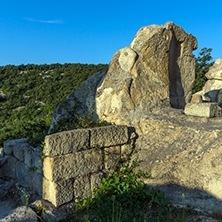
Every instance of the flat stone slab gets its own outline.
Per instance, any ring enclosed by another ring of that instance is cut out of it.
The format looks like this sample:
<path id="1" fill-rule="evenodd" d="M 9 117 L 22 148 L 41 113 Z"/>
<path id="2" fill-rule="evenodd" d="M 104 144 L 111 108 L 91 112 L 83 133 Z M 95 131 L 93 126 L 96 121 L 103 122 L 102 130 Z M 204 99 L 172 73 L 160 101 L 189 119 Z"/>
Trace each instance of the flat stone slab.
<path id="1" fill-rule="evenodd" d="M 204 117 L 210 117 L 210 118 L 214 117 L 218 117 L 219 115 L 219 107 L 217 103 L 189 103 L 187 104 L 186 105 L 184 111 L 185 114 L 188 115 Z"/>

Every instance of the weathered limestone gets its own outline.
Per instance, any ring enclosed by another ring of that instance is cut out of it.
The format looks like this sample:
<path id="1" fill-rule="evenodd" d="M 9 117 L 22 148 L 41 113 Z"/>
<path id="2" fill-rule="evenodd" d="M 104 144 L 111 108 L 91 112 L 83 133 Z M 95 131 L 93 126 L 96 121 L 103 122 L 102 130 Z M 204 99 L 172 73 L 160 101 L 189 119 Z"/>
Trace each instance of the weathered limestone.
<path id="1" fill-rule="evenodd" d="M 187 33 L 180 27 L 171 22 L 168 22 L 164 25 L 153 25 L 144 27 L 139 30 L 129 47 L 126 47 L 117 51 L 110 62 L 107 72 L 98 72 L 82 83 L 80 87 L 72 93 L 57 107 L 52 116 L 52 120 L 49 132 L 52 133 L 53 124 L 58 122 L 62 117 L 63 113 L 65 118 L 71 118 L 63 106 L 69 109 L 75 105 L 77 101 L 71 96 L 75 96 L 82 105 L 82 109 L 75 110 L 83 115 L 91 113 L 94 119 L 106 120 L 120 125 L 130 121 L 132 115 L 138 112 L 145 113 L 155 107 L 160 107 L 171 106 L 177 108 L 184 108 L 185 104 L 190 102 L 191 96 L 192 86 L 195 79 L 195 60 L 192 55 L 192 51 L 197 48 L 197 43 L 196 38 L 192 35 Z"/>
<path id="2" fill-rule="evenodd" d="M 222 80 L 222 59 L 218 58 L 220 59 L 217 59 L 212 67 L 211 66 L 207 74 L 206 73 L 206 77 L 210 80 L 213 79 Z"/>
<path id="3" fill-rule="evenodd" d="M 82 199 L 90 195 L 90 192 L 101 185 L 102 178 L 111 174 L 121 158 L 127 158 L 133 150 L 136 134 L 126 126 L 120 125 L 114 125 L 110 126 L 89 129 L 73 130 L 52 134 L 45 137 L 44 154 L 44 160 L 40 162 L 42 155 L 42 147 L 33 148 L 27 143 L 29 139 L 9 140 L 4 142 L 4 147 L 3 151 L 4 155 L 0 160 L 0 177 L 6 176 L 15 179 L 22 187 L 30 188 L 40 196 L 49 201 L 56 207 L 58 207 L 73 200 L 74 197 L 78 196 Z"/>
<path id="4" fill-rule="evenodd" d="M 97 151 L 97 152 L 91 149 L 86 151 L 78 152 L 71 154 L 57 156 L 49 157 L 45 157 L 43 165 L 43 173 L 45 178 L 49 180 L 54 182 L 58 181 L 62 179 L 67 179 L 76 177 L 79 175 L 83 175 L 103 169 L 102 168 L 102 155 L 101 151 Z"/>
<path id="5" fill-rule="evenodd" d="M 192 97 L 190 103 L 202 103 L 202 96 L 199 94 L 196 94 L 192 95 Z"/>
<path id="6" fill-rule="evenodd" d="M 111 61 L 103 82 L 97 90 L 96 101 L 96 112 L 99 118 L 119 124 L 123 123 L 125 119 L 130 119 L 130 114 L 139 111 L 144 113 L 155 107 L 171 106 L 177 108 L 184 108 L 185 104 L 189 102 L 191 98 L 192 85 L 195 78 L 195 61 L 192 57 L 192 51 L 197 48 L 197 42 L 195 37 L 189 34 L 185 33 L 181 27 L 177 26 L 169 22 L 162 26 L 155 25 L 143 27 L 139 30 L 130 46 L 116 52 Z"/>
<path id="7" fill-rule="evenodd" d="M 46 136 L 44 149 L 45 157 L 43 163 L 43 173 L 44 177 L 43 182 L 43 197 L 57 207 L 70 201 L 75 197 L 78 196 L 83 199 L 90 195 L 90 192 L 101 185 L 102 178 L 109 175 L 114 169 L 121 157 L 125 157 L 131 153 L 135 135 L 129 135 L 128 128 L 127 126 L 119 126 L 114 125 L 110 126 L 89 129 L 73 130 L 58 133 Z M 122 146 L 126 146 L 130 149 L 123 148 L 123 152 L 121 153 Z"/>
<path id="8" fill-rule="evenodd" d="M 73 130 L 69 131 L 66 131 L 49 135 L 45 137 L 45 141 L 44 152 L 46 156 L 53 156 L 66 154 L 73 153 L 78 151 L 85 150 L 89 149 L 90 144 L 89 143 L 89 135 L 90 131 L 88 130 Z"/>
<path id="9" fill-rule="evenodd" d="M 219 110 L 220 108 L 217 103 L 187 103 L 185 107 L 184 112 L 186 115 L 190 115 L 204 117 L 218 117 L 219 115 Z"/>
<path id="10" fill-rule="evenodd" d="M 139 122 L 135 123 L 136 132 L 139 132 L 139 138 L 136 140 L 135 147 L 138 153 L 134 154 L 131 161 L 143 161 L 140 166 L 134 169 L 134 172 L 138 172 L 139 168 L 143 172 L 150 172 L 154 180 L 143 180 L 147 185 L 162 188 L 173 203 L 182 204 L 182 193 L 187 187 L 185 199 L 192 206 L 199 208 L 204 207 L 208 210 L 221 212 L 222 206 L 222 176 L 220 173 L 222 169 L 221 161 L 222 155 L 222 119 L 218 118 L 207 118 L 201 117 L 185 116 L 182 111 L 174 109 L 164 108 L 162 109 L 154 109 L 153 112 L 141 117 Z M 173 184 L 178 185 L 177 192 L 174 194 L 172 187 Z M 206 204 L 205 197 L 207 196 L 209 204 Z M 191 199 L 195 196 L 194 200 Z"/>
<path id="11" fill-rule="evenodd" d="M 188 115 L 200 116 L 209 117 L 221 116 L 221 112 L 222 100 L 222 59 L 217 59 L 214 64 L 209 70 L 207 74 L 205 75 L 208 79 L 208 80 L 205 84 L 202 90 L 192 95 L 191 103 L 186 104 L 184 112 Z"/>
<path id="12" fill-rule="evenodd" d="M 113 146 L 118 144 L 119 145 L 125 144 L 128 140 L 128 128 L 125 126 L 109 126 L 105 127 L 101 127 L 93 128 L 90 130 L 91 134 L 91 140 L 90 142 L 92 147 L 106 147 Z"/>
<path id="13" fill-rule="evenodd" d="M 44 199 L 48 200 L 57 207 L 72 200 L 74 196 L 73 191 L 73 187 L 72 180 L 70 179 L 65 180 L 61 180 L 56 183 L 53 182 L 44 178 L 43 183 L 43 195 Z"/>

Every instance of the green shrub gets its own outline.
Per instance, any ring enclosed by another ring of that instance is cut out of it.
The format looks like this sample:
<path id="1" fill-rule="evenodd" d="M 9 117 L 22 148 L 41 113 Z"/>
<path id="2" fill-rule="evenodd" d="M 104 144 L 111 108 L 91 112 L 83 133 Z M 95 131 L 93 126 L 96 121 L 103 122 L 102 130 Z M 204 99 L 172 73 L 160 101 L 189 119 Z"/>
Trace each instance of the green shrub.
<path id="1" fill-rule="evenodd" d="M 205 75 L 209 70 L 209 69 L 213 64 L 215 62 L 209 62 L 213 59 L 211 55 L 212 48 L 207 49 L 206 47 L 204 48 L 202 48 L 200 54 L 199 52 L 199 56 L 196 59 L 195 77 L 195 80 L 193 86 L 192 92 L 193 94 L 199 91 L 201 91 L 207 80 L 207 79 L 205 76 Z"/>

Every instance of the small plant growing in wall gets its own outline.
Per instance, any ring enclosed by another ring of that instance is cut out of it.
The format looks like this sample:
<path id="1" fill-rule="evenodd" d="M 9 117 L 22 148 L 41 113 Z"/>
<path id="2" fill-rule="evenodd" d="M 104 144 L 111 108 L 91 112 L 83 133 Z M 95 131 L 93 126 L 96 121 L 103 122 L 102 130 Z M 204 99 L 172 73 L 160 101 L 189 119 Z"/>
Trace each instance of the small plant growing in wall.
<path id="1" fill-rule="evenodd" d="M 42 148 L 42 154 L 41 158 L 39 162 L 44 160 L 45 156 L 44 147 L 45 142 L 43 140 L 41 145 L 40 145 Z"/>

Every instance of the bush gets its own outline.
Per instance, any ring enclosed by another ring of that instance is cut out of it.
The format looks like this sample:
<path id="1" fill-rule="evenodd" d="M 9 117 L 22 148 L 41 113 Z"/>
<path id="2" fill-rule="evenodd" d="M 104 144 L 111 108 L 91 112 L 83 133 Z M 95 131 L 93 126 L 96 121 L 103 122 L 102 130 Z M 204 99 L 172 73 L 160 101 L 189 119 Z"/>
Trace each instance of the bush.
<path id="1" fill-rule="evenodd" d="M 196 59 L 195 79 L 193 86 L 192 92 L 193 94 L 199 91 L 201 91 L 207 80 L 207 79 L 205 76 L 205 75 L 209 70 L 209 69 L 213 64 L 215 62 L 209 62 L 213 59 L 211 55 L 212 48 L 207 49 L 206 47 L 204 48 L 202 48 L 200 54 L 199 52 L 199 56 Z"/>

